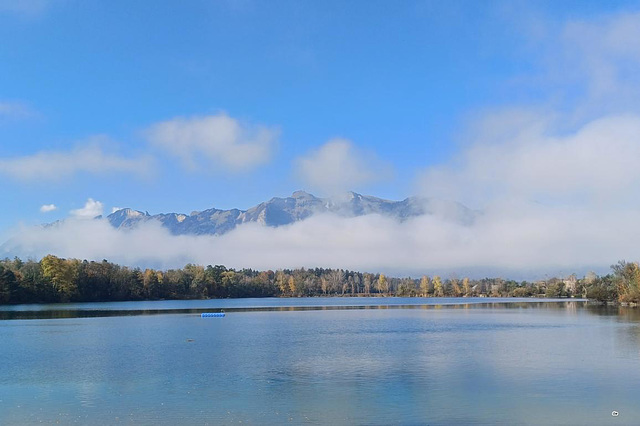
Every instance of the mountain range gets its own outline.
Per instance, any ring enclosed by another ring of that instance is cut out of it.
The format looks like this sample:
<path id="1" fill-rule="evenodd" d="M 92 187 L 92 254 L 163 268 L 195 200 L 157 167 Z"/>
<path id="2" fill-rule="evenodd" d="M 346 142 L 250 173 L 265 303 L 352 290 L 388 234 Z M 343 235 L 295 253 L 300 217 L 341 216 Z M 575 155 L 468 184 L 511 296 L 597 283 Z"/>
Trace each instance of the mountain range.
<path id="1" fill-rule="evenodd" d="M 151 215 L 146 212 L 125 208 L 116 211 L 106 217 L 110 224 L 117 229 L 133 228 L 146 221 L 157 220 L 172 233 L 176 235 L 220 235 L 230 231 L 244 223 L 256 222 L 265 226 L 277 227 L 303 220 L 317 214 L 330 213 L 346 217 L 353 217 L 371 214 L 377 214 L 401 221 L 417 216 L 433 215 L 443 219 L 466 225 L 471 224 L 479 213 L 457 202 L 417 197 L 410 197 L 400 201 L 393 201 L 349 192 L 340 197 L 320 198 L 303 191 L 296 191 L 291 196 L 283 198 L 275 197 L 246 210 L 236 209 L 225 210 L 213 208 L 201 211 L 195 211 L 190 214 L 170 213 Z"/>

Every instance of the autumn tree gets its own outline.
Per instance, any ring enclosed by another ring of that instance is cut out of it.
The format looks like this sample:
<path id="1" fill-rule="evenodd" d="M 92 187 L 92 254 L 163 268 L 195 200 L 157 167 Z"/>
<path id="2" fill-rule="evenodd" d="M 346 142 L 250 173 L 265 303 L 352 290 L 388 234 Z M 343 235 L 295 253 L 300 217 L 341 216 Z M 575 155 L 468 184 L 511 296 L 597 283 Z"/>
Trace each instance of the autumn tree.
<path id="1" fill-rule="evenodd" d="M 442 297 L 444 296 L 443 285 L 440 277 L 436 275 L 436 276 L 433 277 L 434 295 L 436 297 Z"/>
<path id="2" fill-rule="evenodd" d="M 297 290 L 296 283 L 293 276 L 290 276 L 288 280 L 288 288 L 292 295 L 296 295 L 295 294 Z"/>
<path id="3" fill-rule="evenodd" d="M 160 284 L 158 278 L 158 274 L 152 269 L 145 269 L 143 276 L 143 286 L 145 298 L 154 299 L 158 299 L 160 296 Z"/>
<path id="4" fill-rule="evenodd" d="M 344 271 L 339 269 L 331 270 L 327 275 L 327 279 L 330 290 L 333 293 L 337 293 L 342 287 L 345 277 Z"/>
<path id="5" fill-rule="evenodd" d="M 318 283 L 317 279 L 313 276 L 309 275 L 309 276 L 305 277 L 303 281 L 303 294 L 308 296 L 309 295 L 317 294 L 318 292 Z"/>
<path id="6" fill-rule="evenodd" d="M 564 289 L 565 285 L 560 279 L 555 279 L 548 283 L 545 292 L 545 296 L 551 298 L 555 298 L 560 297 L 564 295 Z"/>
<path id="7" fill-rule="evenodd" d="M 378 279 L 377 282 L 377 290 L 382 293 L 388 293 L 389 289 L 389 283 L 387 279 L 384 274 L 380 274 Z"/>
<path id="8" fill-rule="evenodd" d="M 617 264 L 612 266 L 613 274 L 613 280 L 617 287 L 620 302 L 640 302 L 640 265 L 636 262 L 629 262 L 621 261 Z"/>
<path id="9" fill-rule="evenodd" d="M 360 292 L 360 275 L 356 273 L 351 277 L 351 281 L 352 289 L 351 291 L 353 295 L 354 295 Z"/>
<path id="10" fill-rule="evenodd" d="M 618 293 L 618 286 L 616 285 L 614 276 L 609 274 L 609 275 L 602 277 L 597 277 L 585 286 L 586 297 L 601 302 L 607 302 L 614 301 L 620 297 Z"/>
<path id="11" fill-rule="evenodd" d="M 44 278 L 49 279 L 58 295 L 61 302 L 68 302 L 75 296 L 77 289 L 76 279 L 78 262 L 69 261 L 57 257 L 53 255 L 47 255 L 40 262 L 42 269 Z"/>
<path id="12" fill-rule="evenodd" d="M 239 277 L 237 273 L 233 270 L 228 270 L 223 272 L 221 276 L 222 280 L 222 286 L 224 290 L 224 297 L 234 297 L 238 295 L 235 294 L 237 285 L 239 284 Z"/>
<path id="13" fill-rule="evenodd" d="M 207 297 L 207 281 L 204 267 L 192 264 L 188 264 L 184 267 L 185 277 L 189 287 L 187 293 L 191 295 L 196 295 L 202 297 Z"/>
<path id="14" fill-rule="evenodd" d="M 471 289 L 470 282 L 469 278 L 465 277 L 462 281 L 462 291 L 464 296 L 466 297 L 471 296 Z"/>
<path id="15" fill-rule="evenodd" d="M 461 297 L 463 294 L 463 292 L 461 288 L 460 287 L 458 279 L 455 278 L 451 280 L 453 296 L 456 297 Z"/>
<path id="16" fill-rule="evenodd" d="M 324 295 L 328 294 L 327 293 L 328 287 L 328 282 L 323 276 L 321 279 L 321 289 Z"/>
<path id="17" fill-rule="evenodd" d="M 416 288 L 414 280 L 410 278 L 403 278 L 400 282 L 397 293 L 399 296 L 406 297 L 412 297 L 416 295 Z"/>
<path id="18" fill-rule="evenodd" d="M 285 294 L 287 290 L 287 282 L 285 274 L 282 270 L 278 270 L 277 272 L 276 270 L 276 283 L 281 293 L 281 294 Z"/>
<path id="19" fill-rule="evenodd" d="M 420 284 L 420 292 L 422 297 L 426 297 L 428 295 L 429 291 L 429 287 L 430 281 L 428 276 L 424 275 L 421 279 Z"/>
<path id="20" fill-rule="evenodd" d="M 365 294 L 370 295 L 371 291 L 371 284 L 372 282 L 371 275 L 367 273 L 368 274 L 364 274 L 363 282 L 364 292 Z"/>

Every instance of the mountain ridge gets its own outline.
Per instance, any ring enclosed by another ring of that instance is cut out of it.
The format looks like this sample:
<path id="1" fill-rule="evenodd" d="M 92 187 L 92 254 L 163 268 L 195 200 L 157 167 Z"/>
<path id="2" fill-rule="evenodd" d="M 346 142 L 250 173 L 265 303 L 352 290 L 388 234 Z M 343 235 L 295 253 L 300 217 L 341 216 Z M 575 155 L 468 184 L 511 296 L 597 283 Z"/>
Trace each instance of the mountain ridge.
<path id="1" fill-rule="evenodd" d="M 147 212 L 126 208 L 120 209 L 107 216 L 106 220 L 115 228 L 120 229 L 132 228 L 148 220 L 157 220 L 174 235 L 221 235 L 234 229 L 241 224 L 255 222 L 264 226 L 277 227 L 301 221 L 319 213 L 331 213 L 346 217 L 354 217 L 372 214 L 378 214 L 402 221 L 422 215 L 431 215 L 465 225 L 472 224 L 479 213 L 457 202 L 419 197 L 409 197 L 399 201 L 388 200 L 372 196 L 349 192 L 340 197 L 326 198 L 317 197 L 304 191 L 295 191 L 290 197 L 274 197 L 245 210 L 235 208 L 226 210 L 213 208 L 192 212 L 188 215 L 183 213 L 163 213 L 151 215 Z"/>

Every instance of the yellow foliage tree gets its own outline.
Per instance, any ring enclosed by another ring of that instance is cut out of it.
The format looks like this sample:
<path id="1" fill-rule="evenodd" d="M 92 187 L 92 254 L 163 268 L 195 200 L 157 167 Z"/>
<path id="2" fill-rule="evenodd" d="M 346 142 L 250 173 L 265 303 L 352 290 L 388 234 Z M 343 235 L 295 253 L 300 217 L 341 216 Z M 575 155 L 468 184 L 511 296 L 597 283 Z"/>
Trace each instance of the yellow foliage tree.
<path id="1" fill-rule="evenodd" d="M 153 299 L 160 297 L 160 288 L 162 279 L 162 275 L 156 271 L 152 269 L 145 269 L 143 276 L 143 286 L 146 297 Z"/>
<path id="2" fill-rule="evenodd" d="M 287 281 L 284 273 L 281 269 L 276 272 L 276 283 L 282 294 L 285 294 L 287 291 Z"/>
<path id="3" fill-rule="evenodd" d="M 297 289 L 295 281 L 293 276 L 290 276 L 288 281 L 288 285 L 289 289 L 292 294 L 295 294 Z"/>
<path id="4" fill-rule="evenodd" d="M 422 277 L 420 284 L 420 289 L 422 297 L 426 297 L 428 295 L 429 289 L 429 277 L 425 275 L 425 276 Z"/>
<path id="5" fill-rule="evenodd" d="M 389 283 L 387 279 L 384 274 L 380 274 L 377 285 L 378 291 L 381 292 L 388 293 L 389 291 Z"/>
<path id="6" fill-rule="evenodd" d="M 462 282 L 463 287 L 462 289 L 464 296 L 470 296 L 471 294 L 471 288 L 469 282 L 469 278 L 464 278 Z"/>
<path id="7" fill-rule="evenodd" d="M 433 277 L 434 295 L 436 297 L 443 297 L 444 295 L 443 287 L 440 276 L 435 276 Z"/>
<path id="8" fill-rule="evenodd" d="M 54 288 L 60 296 L 62 301 L 68 301 L 74 296 L 77 291 L 77 285 L 76 280 L 79 262 L 59 258 L 53 255 L 46 255 L 41 261 L 41 265 L 44 277 L 50 280 Z"/>
<path id="9" fill-rule="evenodd" d="M 617 286 L 620 302 L 632 302 L 636 303 L 640 302 L 640 265 L 636 262 L 630 262 L 620 261 L 617 265 L 613 265 L 612 269 L 614 273 L 614 282 Z"/>

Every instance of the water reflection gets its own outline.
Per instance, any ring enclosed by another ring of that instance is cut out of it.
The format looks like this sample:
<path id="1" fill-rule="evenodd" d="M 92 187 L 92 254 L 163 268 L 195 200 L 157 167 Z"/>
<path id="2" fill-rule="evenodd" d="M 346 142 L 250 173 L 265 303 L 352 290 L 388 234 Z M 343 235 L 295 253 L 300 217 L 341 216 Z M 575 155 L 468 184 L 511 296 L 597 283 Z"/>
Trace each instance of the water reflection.
<path id="1" fill-rule="evenodd" d="M 141 304 L 145 309 L 113 309 L 87 309 L 87 305 L 67 305 L 67 309 L 13 310 L 12 315 L 52 315 L 56 318 L 80 318 L 72 321 L 6 321 L 0 324 L 0 356 L 5 368 L 0 370 L 0 424 L 54 423 L 61 414 L 63 423 L 115 424 L 119 418 L 130 424 L 228 424 L 240 422 L 258 424 L 399 424 L 470 425 L 607 424 L 614 408 L 622 413 L 616 424 L 633 424 L 631 419 L 640 418 L 637 396 L 640 391 L 638 312 L 630 308 L 594 306 L 581 301 L 527 301 L 444 304 L 417 304 L 400 298 L 390 305 L 344 306 L 345 300 L 323 301 L 323 306 L 225 306 L 226 319 L 200 319 L 199 313 L 220 311 L 221 305 L 204 309 L 195 306 L 171 309 L 165 304 Z M 92 316 L 117 316 L 98 320 L 81 319 Z"/>
<path id="2" fill-rule="evenodd" d="M 230 306 L 222 308 L 178 308 L 156 309 L 135 309 L 130 306 L 126 309 L 102 309 L 98 308 L 90 309 L 78 307 L 72 303 L 52 309 L 47 305 L 38 305 L 24 306 L 19 309 L 0 309 L 0 320 L 57 319 L 153 315 L 184 314 L 251 312 L 276 312 L 350 310 L 420 309 L 431 310 L 447 309 L 452 310 L 485 309 L 542 309 L 563 311 L 569 314 L 576 313 L 578 307 L 590 307 L 589 311 L 601 315 L 618 315 L 620 311 L 613 311 L 611 307 L 589 306 L 587 302 L 582 300 L 576 301 L 572 300 L 552 301 L 533 299 L 522 301 L 511 301 L 487 302 L 485 298 L 468 303 L 463 303 L 459 301 L 438 303 L 430 299 L 428 304 L 413 303 L 409 304 L 375 304 L 376 300 L 368 304 L 347 305 L 343 304 L 271 306 L 260 306 L 238 307 Z M 615 308 L 630 312 L 628 316 L 635 315 L 632 308 Z M 148 305 L 148 302 L 138 302 L 142 305 Z M 344 298 L 339 301 L 344 303 Z"/>

